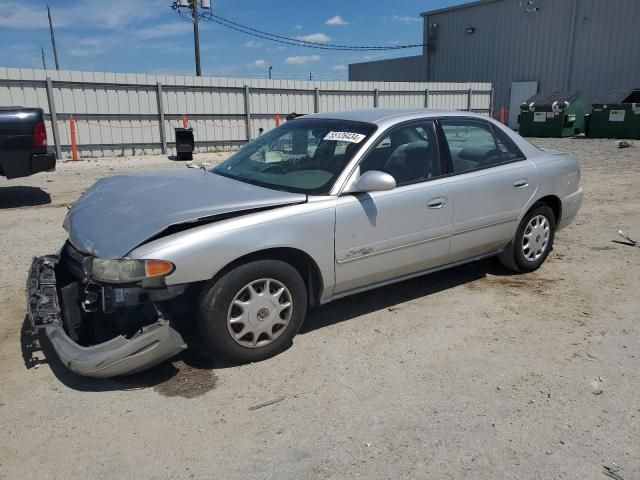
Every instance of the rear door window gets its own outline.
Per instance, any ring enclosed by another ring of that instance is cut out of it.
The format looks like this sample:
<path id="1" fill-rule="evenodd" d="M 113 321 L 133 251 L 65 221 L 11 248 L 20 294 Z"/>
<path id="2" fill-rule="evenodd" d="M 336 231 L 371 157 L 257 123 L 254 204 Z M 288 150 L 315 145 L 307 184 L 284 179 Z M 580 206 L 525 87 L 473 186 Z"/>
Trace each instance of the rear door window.
<path id="1" fill-rule="evenodd" d="M 492 130 L 488 122 L 473 119 L 457 118 L 447 118 L 439 120 L 450 152 L 452 164 L 452 170 L 454 174 L 462 173 L 495 166 L 504 162 L 494 138 Z"/>
<path id="2" fill-rule="evenodd" d="M 498 149 L 502 158 L 503 162 L 509 162 L 522 160 L 526 159 L 524 155 L 507 134 L 503 132 L 500 128 L 493 126 L 492 127 Z"/>

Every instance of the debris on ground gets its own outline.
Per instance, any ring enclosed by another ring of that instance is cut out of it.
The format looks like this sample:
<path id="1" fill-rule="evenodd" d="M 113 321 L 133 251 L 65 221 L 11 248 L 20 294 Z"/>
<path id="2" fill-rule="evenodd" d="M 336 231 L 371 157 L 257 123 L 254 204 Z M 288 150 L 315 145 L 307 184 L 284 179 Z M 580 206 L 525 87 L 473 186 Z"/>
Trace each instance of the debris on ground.
<path id="1" fill-rule="evenodd" d="M 624 480 L 622 476 L 618 473 L 621 469 L 622 468 L 618 466 L 614 464 L 609 466 L 604 464 L 603 469 L 604 469 L 602 473 L 605 475 L 610 477 L 616 480 Z"/>
<path id="2" fill-rule="evenodd" d="M 631 244 L 635 246 L 639 246 L 640 244 L 640 242 L 637 241 L 632 238 L 622 230 L 619 230 L 617 231 L 618 235 L 619 235 L 626 240 Z"/>
<path id="3" fill-rule="evenodd" d="M 602 382 L 602 377 L 598 377 L 597 379 L 592 382 L 592 389 L 593 387 L 592 393 L 597 396 L 602 394 L 603 393 Z"/>
<path id="4" fill-rule="evenodd" d="M 188 162 L 184 164 L 186 168 L 201 169 L 206 170 L 212 166 L 212 164 L 204 162 Z"/>
<path id="5" fill-rule="evenodd" d="M 251 411 L 255 410 L 278 403 L 284 400 L 286 398 L 283 396 L 277 398 L 257 404 L 252 406 L 247 409 Z"/>
<path id="6" fill-rule="evenodd" d="M 628 148 L 632 146 L 633 146 L 633 144 L 627 141 L 622 140 L 624 141 L 618 141 L 618 148 Z"/>

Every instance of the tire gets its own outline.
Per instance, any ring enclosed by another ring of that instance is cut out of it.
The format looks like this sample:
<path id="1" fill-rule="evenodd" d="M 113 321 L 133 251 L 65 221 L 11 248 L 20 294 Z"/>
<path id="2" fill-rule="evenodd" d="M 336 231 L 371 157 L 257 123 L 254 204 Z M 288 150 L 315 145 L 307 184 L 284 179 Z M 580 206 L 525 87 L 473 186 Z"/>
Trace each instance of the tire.
<path id="1" fill-rule="evenodd" d="M 515 235 L 504 250 L 498 256 L 500 261 L 504 267 L 512 271 L 521 273 L 535 271 L 543 264 L 552 248 L 555 234 L 556 220 L 553 212 L 549 206 L 542 204 L 536 204 L 524 217 L 519 225 Z M 544 221 L 534 227 L 536 234 L 527 244 L 528 248 L 524 248 L 525 240 L 525 236 L 528 232 L 533 219 L 544 219 L 546 220 L 546 224 L 548 228 L 548 235 L 545 242 L 545 230 L 540 228 L 544 225 Z"/>
<path id="2" fill-rule="evenodd" d="M 289 264 L 278 260 L 257 260 L 238 266 L 204 285 L 199 304 L 198 315 L 198 328 L 205 343 L 212 353 L 234 363 L 243 363 L 260 361 L 276 355 L 288 348 L 301 326 L 306 314 L 307 304 L 307 293 L 305 284 L 299 272 Z M 275 298 L 282 287 L 284 287 L 279 297 Z M 265 292 L 267 284 L 270 291 Z M 237 305 L 249 305 L 242 308 Z"/>

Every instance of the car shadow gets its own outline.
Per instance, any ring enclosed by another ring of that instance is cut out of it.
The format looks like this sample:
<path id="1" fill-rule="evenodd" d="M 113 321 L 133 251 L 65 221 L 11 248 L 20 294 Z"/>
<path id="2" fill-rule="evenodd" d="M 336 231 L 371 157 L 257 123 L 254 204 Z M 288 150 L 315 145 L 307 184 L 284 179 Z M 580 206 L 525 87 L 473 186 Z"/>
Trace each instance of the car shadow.
<path id="1" fill-rule="evenodd" d="M 32 206 L 37 206 L 49 204 L 52 202 L 49 193 L 38 187 L 24 186 L 9 186 L 7 187 L 0 187 L 0 209 L 7 209 Z"/>
<path id="2" fill-rule="evenodd" d="M 192 398 L 215 388 L 217 378 L 214 371 L 234 367 L 238 365 L 207 355 L 205 346 L 193 325 L 182 332 L 189 348 L 172 359 L 148 370 L 128 376 L 105 379 L 98 379 L 80 376 L 71 371 L 61 362 L 43 331 L 34 331 L 26 315 L 21 330 L 21 348 L 25 367 L 29 370 L 46 364 L 61 383 L 74 390 L 86 392 L 102 392 L 151 388 L 163 395 Z M 321 328 L 353 319 L 376 311 L 391 310 L 397 305 L 475 281 L 490 275 L 514 275 L 493 259 L 487 259 L 375 289 L 338 300 L 310 311 L 299 334 L 310 334 Z"/>
<path id="3" fill-rule="evenodd" d="M 367 291 L 337 300 L 310 311 L 299 333 L 306 334 L 327 326 L 336 324 L 377 311 L 392 310 L 399 305 L 419 298 L 424 297 L 484 278 L 488 274 L 501 276 L 514 274 L 501 266 L 494 258 L 490 258 L 426 275 Z"/>

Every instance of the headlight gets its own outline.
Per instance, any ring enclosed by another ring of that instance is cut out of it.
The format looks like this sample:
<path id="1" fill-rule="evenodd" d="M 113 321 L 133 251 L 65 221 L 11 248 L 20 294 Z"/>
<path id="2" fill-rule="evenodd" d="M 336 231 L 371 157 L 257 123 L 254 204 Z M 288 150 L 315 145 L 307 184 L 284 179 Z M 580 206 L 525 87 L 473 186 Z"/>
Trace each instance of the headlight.
<path id="1" fill-rule="evenodd" d="M 175 266 L 171 262 L 164 260 L 154 260 L 120 259 L 112 260 L 88 257 L 85 261 L 84 268 L 86 273 L 93 279 L 107 283 L 126 283 L 135 282 L 150 278 L 164 277 L 170 274 L 175 270 Z"/>

